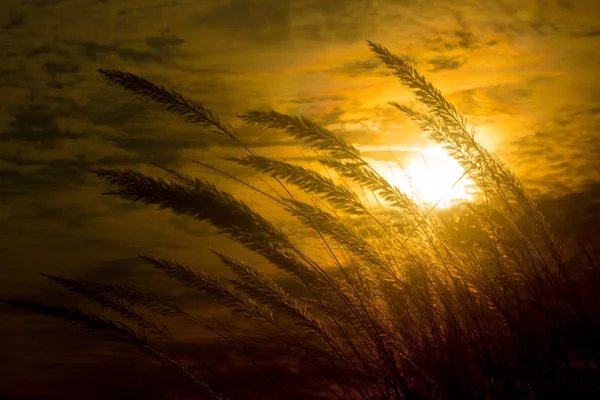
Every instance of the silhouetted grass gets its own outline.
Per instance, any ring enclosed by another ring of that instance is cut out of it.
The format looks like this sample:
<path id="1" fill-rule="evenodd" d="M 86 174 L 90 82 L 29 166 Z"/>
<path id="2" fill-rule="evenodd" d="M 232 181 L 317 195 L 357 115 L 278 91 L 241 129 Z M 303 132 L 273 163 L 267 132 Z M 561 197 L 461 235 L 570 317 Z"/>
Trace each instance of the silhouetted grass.
<path id="1" fill-rule="evenodd" d="M 108 195 L 151 205 L 206 222 L 294 277 L 307 294 L 296 298 L 259 270 L 232 255 L 215 250 L 215 255 L 235 274 L 235 278 L 214 277 L 159 256 L 143 256 L 149 264 L 186 287 L 207 294 L 254 323 L 271 344 L 280 344 L 281 352 L 312 363 L 319 385 L 335 399 L 515 399 L 584 398 L 600 397 L 598 296 L 582 296 L 563 257 L 561 246 L 546 220 L 513 172 L 475 140 L 474 130 L 465 119 L 418 71 L 380 45 L 369 42 L 370 48 L 428 110 L 424 113 L 396 103 L 391 104 L 419 125 L 431 140 L 447 149 L 477 186 L 475 202 L 444 210 L 421 204 L 382 177 L 361 155 L 359 149 L 306 118 L 269 111 L 251 111 L 239 116 L 243 121 L 268 129 L 285 130 L 302 148 L 313 150 L 324 171 L 317 171 L 259 155 L 242 143 L 231 126 L 221 122 L 215 113 L 177 93 L 155 85 L 135 75 L 115 70 L 98 70 L 108 82 L 156 102 L 219 135 L 230 138 L 249 154 L 228 161 L 270 176 L 284 191 L 270 194 L 247 183 L 242 183 L 313 230 L 330 262 L 311 255 L 281 229 L 245 203 L 205 181 L 162 166 L 174 180 L 169 182 L 130 170 L 92 170 L 115 188 Z M 52 280 L 118 314 L 124 323 L 75 310 L 14 299 L 5 303 L 67 320 L 106 337 L 138 346 L 180 371 L 199 386 L 199 398 L 227 398 L 228 389 L 217 383 L 221 378 L 206 363 L 204 371 L 194 371 L 160 350 L 159 337 L 178 344 L 178 339 L 152 317 L 186 318 L 218 335 L 248 360 L 248 365 L 264 374 L 272 384 L 263 395 L 275 398 L 294 398 L 294 388 L 280 383 L 234 339 L 226 327 L 207 323 L 192 311 L 128 287 L 49 276 Z M 589 261 L 596 269 L 599 263 L 590 255 Z"/>

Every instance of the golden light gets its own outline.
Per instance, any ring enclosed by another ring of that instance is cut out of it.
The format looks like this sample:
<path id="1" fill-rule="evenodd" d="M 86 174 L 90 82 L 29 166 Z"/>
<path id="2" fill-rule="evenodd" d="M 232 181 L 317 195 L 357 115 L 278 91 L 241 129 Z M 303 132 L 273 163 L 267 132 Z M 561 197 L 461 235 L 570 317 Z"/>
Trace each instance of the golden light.
<path id="1" fill-rule="evenodd" d="M 380 162 L 375 166 L 380 173 L 384 177 L 391 183 L 418 201 L 433 206 L 445 208 L 460 202 L 472 200 L 473 183 L 459 163 L 450 156 L 444 148 L 424 148 L 411 151 L 412 155 L 408 158 L 404 158 L 404 167 L 399 166 L 396 162 L 384 163 Z"/>

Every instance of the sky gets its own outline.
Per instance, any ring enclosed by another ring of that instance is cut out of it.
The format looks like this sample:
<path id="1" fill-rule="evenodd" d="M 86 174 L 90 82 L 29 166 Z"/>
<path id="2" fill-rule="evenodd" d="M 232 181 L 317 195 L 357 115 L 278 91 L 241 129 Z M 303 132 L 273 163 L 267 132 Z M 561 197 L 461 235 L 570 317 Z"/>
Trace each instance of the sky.
<path id="1" fill-rule="evenodd" d="M 104 185 L 86 170 L 97 168 L 133 168 L 149 174 L 158 174 L 151 161 L 210 179 L 226 189 L 235 187 L 190 161 L 195 160 L 224 167 L 223 157 L 241 153 L 231 144 L 131 94 L 105 84 L 95 70 L 108 67 L 130 72 L 185 94 L 219 114 L 223 120 L 232 123 L 241 139 L 262 155 L 293 160 L 297 149 L 285 135 L 244 125 L 235 115 L 255 108 L 307 116 L 340 134 L 372 160 L 379 160 L 389 147 L 409 149 L 428 146 L 418 129 L 387 102 L 409 103 L 414 99 L 368 50 L 367 39 L 380 44 L 412 64 L 448 97 L 477 129 L 477 138 L 512 167 L 535 197 L 557 214 L 576 208 L 583 219 L 597 214 L 600 189 L 600 2 L 593 0 L 324 0 L 217 0 L 213 1 L 139 0 L 7 0 L 0 11 L 0 274 L 0 295 L 60 300 L 61 295 L 39 276 L 38 272 L 158 286 L 136 255 L 158 254 L 218 272 L 219 265 L 206 249 L 214 247 L 253 256 L 212 233 L 204 225 L 148 207 L 139 207 L 100 195 Z M 66 382 L 67 363 L 53 364 L 58 356 L 73 357 L 65 340 L 59 346 L 48 337 L 68 334 L 57 325 L 48 325 L 6 312 L 14 323 L 0 329 L 3 345 L 24 351 L 9 351 L 12 381 L 0 378 L 0 392 L 16 393 L 15 376 L 51 368 Z M 260 178 L 233 167 L 238 176 L 251 180 Z M 40 374 L 29 373 L 29 381 L 38 383 Z M 98 346 L 86 341 L 85 348 L 90 352 Z"/>

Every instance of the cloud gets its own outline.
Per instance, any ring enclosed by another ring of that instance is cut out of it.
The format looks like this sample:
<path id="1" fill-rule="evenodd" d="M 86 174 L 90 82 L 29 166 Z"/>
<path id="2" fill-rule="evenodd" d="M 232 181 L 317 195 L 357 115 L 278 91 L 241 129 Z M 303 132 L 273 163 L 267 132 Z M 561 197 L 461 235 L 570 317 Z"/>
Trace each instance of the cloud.
<path id="1" fill-rule="evenodd" d="M 522 173 L 523 178 L 531 187 L 541 191 L 564 195 L 570 192 L 578 192 L 597 182 L 600 175 L 600 163 L 595 155 L 600 153 L 600 136 L 589 133 L 600 131 L 600 108 L 593 106 L 579 109 L 564 109 L 554 115 L 543 123 L 538 125 L 534 131 L 514 141 L 507 146 L 510 150 L 510 155 L 505 155 L 513 166 Z M 539 170 L 539 165 L 549 166 L 547 170 Z"/>
<path id="2" fill-rule="evenodd" d="M 381 63 L 372 57 L 371 59 L 356 61 L 344 64 L 338 71 L 342 71 L 346 74 L 351 77 L 355 77 L 359 75 L 371 73 L 376 70 L 381 68 Z"/>
<path id="3" fill-rule="evenodd" d="M 179 37 L 172 35 L 168 35 L 166 36 L 152 36 L 146 37 L 145 41 L 150 47 L 155 49 L 162 50 L 170 47 L 179 45 L 185 42 L 184 40 Z"/>
<path id="4" fill-rule="evenodd" d="M 296 97 L 289 100 L 283 100 L 291 103 L 300 104 L 307 104 L 323 102 L 333 102 L 340 101 L 344 100 L 344 96 L 330 96 L 326 95 L 322 96 L 318 95 L 317 96 L 301 97 Z"/>
<path id="5" fill-rule="evenodd" d="M 75 64 L 71 62 L 47 62 L 43 65 L 46 71 L 49 75 L 54 76 L 60 74 L 71 74 L 79 71 L 79 67 Z"/>
<path id="6" fill-rule="evenodd" d="M 264 150 L 291 156 L 290 139 L 280 133 L 241 126 L 234 115 L 251 108 L 274 108 L 297 114 L 307 114 L 359 145 L 422 144 L 417 129 L 392 108 L 388 109 L 385 102 L 410 100 L 394 77 L 375 60 L 363 41 L 368 38 L 382 43 L 425 72 L 476 124 L 483 123 L 482 138 L 489 132 L 517 131 L 517 122 L 529 124 L 538 109 L 548 114 L 561 109 L 560 95 L 551 96 L 534 88 L 544 86 L 563 93 L 575 87 L 557 83 L 576 69 L 588 87 L 578 89 L 583 93 L 593 93 L 594 33 L 598 26 L 591 17 L 598 8 L 583 1 L 562 2 L 552 7 L 543 2 L 487 1 L 484 8 L 468 1 L 459 3 L 411 1 L 373 3 L 369 1 L 266 1 L 226 0 L 203 4 L 133 2 L 110 8 L 104 3 L 35 2 L 15 8 L 1 23 L 11 31 L 11 45 L 0 49 L 7 62 L 2 74 L 14 103 L 8 104 L 2 116 L 3 159 L 8 171 L 3 177 L 3 193 L 22 194 L 84 182 L 82 170 L 90 166 L 138 166 L 149 161 L 181 166 L 196 156 L 211 160 L 235 149 L 229 144 L 126 92 L 105 88 L 94 71 L 99 67 L 116 67 L 137 73 L 167 87 L 173 87 L 202 102 L 236 125 L 241 137 Z M 594 181 L 594 161 L 571 150 L 557 156 L 537 148 L 561 136 L 552 126 L 528 134 L 505 133 L 495 138 L 496 147 L 512 155 L 511 162 L 526 174 L 535 159 L 547 162 L 546 168 L 538 168 L 565 188 Z M 595 147 L 585 135 L 586 128 L 578 127 L 569 149 L 578 141 Z M 573 162 L 582 178 L 564 177 L 564 168 Z M 42 18 L 39 10 L 48 10 L 51 3 L 55 8 L 50 18 Z M 51 34 L 56 34 L 56 41 L 45 40 Z M 588 102 L 581 96 L 577 104 Z M 88 17 L 102 14 L 104 19 Z M 72 13 L 83 16 L 74 20 Z"/>
<path id="7" fill-rule="evenodd" d="M 453 57 L 438 57 L 430 60 L 428 63 L 434 67 L 429 71 L 434 72 L 442 70 L 449 70 L 456 69 L 460 67 L 465 64 L 466 64 L 467 60 L 459 56 Z"/>
<path id="8" fill-rule="evenodd" d="M 104 161 L 110 159 L 112 162 L 115 158 L 124 160 L 132 157 L 132 154 L 110 142 L 98 137 L 88 136 L 84 138 L 65 138 L 55 139 L 42 145 L 20 140 L 6 140 L 2 142 L 4 159 L 15 163 L 28 164 L 37 164 L 56 165 L 60 163 L 70 162 L 76 165 L 88 165 Z"/>

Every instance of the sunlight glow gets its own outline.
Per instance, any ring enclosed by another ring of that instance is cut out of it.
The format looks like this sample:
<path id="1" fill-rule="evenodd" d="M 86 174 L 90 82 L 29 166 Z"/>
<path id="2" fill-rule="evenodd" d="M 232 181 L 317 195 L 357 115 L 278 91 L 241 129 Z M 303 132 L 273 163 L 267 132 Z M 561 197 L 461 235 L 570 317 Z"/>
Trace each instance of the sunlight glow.
<path id="1" fill-rule="evenodd" d="M 457 161 L 452 158 L 444 148 L 424 148 L 411 152 L 415 155 L 405 160 L 406 165 L 402 167 L 393 162 L 387 163 L 379 162 L 376 168 L 383 177 L 419 202 L 423 202 L 433 206 L 444 208 L 465 201 L 473 200 L 473 181 L 466 175 L 464 170 Z"/>

